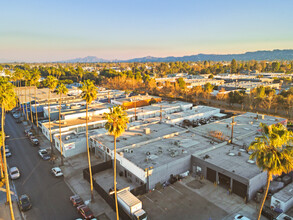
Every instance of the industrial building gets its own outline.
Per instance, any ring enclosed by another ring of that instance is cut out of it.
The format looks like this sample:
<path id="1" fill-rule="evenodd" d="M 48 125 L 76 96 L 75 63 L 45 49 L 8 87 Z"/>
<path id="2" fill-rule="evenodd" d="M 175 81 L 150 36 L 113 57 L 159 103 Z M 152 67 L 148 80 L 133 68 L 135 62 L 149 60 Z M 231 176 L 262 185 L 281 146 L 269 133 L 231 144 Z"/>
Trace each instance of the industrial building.
<path id="1" fill-rule="evenodd" d="M 284 212 L 288 211 L 292 206 L 293 208 L 293 183 L 291 183 L 285 187 L 278 192 L 274 194 L 271 198 L 271 204 L 270 206 L 275 208 L 279 208 L 280 209 Z"/>

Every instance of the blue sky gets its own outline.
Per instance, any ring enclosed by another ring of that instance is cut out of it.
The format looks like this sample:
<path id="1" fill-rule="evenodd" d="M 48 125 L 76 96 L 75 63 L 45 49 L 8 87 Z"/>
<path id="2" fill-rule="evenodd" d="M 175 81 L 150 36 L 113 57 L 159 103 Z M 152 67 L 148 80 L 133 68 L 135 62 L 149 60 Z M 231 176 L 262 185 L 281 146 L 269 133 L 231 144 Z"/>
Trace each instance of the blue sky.
<path id="1" fill-rule="evenodd" d="M 52 0 L 32 0 L 22 1 L 1 1 L 0 26 L 0 61 L 53 61 L 86 56 L 95 56 L 108 59 L 124 59 L 147 56 L 179 56 L 203 53 L 214 53 L 218 54 L 235 53 L 240 53 L 248 51 L 280 49 L 293 49 L 293 15 L 291 11 L 293 7 L 293 0 L 276 1 L 270 0 L 183 0 L 179 1 L 167 0 Z"/>

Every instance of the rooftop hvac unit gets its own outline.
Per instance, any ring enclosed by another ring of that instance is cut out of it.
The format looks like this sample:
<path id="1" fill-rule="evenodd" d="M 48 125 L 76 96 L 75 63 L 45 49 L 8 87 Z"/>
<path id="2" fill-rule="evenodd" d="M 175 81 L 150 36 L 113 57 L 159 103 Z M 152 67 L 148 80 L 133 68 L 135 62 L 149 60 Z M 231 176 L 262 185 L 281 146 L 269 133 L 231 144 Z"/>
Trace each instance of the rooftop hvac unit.
<path id="1" fill-rule="evenodd" d="M 124 152 L 128 153 L 130 151 L 128 149 L 124 149 Z"/>
<path id="2" fill-rule="evenodd" d="M 150 128 L 146 128 L 145 127 L 144 132 L 146 135 L 149 134 L 150 134 Z"/>
<path id="3" fill-rule="evenodd" d="M 129 151 L 129 153 L 133 153 L 134 152 L 131 148 Z"/>

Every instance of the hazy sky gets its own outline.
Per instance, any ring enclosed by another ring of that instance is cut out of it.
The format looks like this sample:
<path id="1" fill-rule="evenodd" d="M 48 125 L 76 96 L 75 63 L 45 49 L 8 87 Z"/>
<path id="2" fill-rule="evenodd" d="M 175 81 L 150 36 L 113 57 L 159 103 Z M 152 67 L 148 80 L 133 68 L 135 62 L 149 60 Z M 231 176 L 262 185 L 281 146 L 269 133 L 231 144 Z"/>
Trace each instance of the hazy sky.
<path id="1" fill-rule="evenodd" d="M 179 56 L 203 53 L 240 53 L 248 51 L 280 49 L 293 49 L 293 0 L 200 0 L 82 0 L 6 0 L 1 2 L 0 19 L 0 61 L 55 61 L 78 57 L 93 56 L 108 59 L 124 59 L 147 56 Z"/>

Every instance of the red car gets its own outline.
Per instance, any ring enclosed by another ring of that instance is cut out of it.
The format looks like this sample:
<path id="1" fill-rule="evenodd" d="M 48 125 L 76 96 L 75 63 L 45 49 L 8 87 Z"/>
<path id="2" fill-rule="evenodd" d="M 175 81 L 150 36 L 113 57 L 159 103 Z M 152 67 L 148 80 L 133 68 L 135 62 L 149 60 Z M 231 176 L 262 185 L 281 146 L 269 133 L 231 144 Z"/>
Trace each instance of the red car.
<path id="1" fill-rule="evenodd" d="M 89 207 L 85 205 L 81 205 L 77 207 L 78 212 L 83 216 L 83 218 L 87 219 L 91 219 L 95 217 L 94 216 L 92 212 L 89 208 Z"/>
<path id="2" fill-rule="evenodd" d="M 70 197 L 70 200 L 73 204 L 73 206 L 79 206 L 84 204 L 83 200 L 81 199 L 79 195 L 74 195 Z"/>

